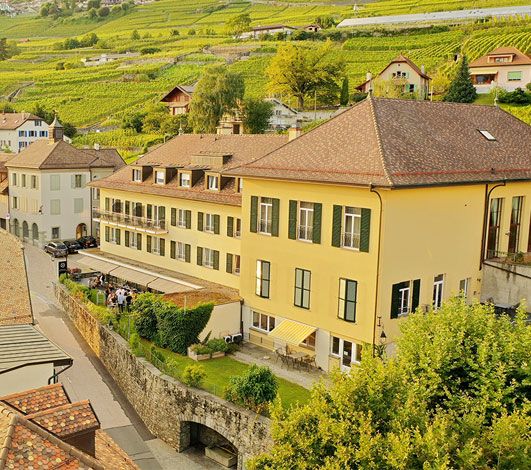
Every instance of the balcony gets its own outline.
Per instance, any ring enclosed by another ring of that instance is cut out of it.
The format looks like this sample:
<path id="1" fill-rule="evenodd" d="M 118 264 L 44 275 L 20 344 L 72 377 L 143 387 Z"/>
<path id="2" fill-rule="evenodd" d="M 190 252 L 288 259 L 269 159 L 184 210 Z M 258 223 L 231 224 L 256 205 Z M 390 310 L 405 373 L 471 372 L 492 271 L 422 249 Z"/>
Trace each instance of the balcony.
<path id="1" fill-rule="evenodd" d="M 111 226 L 120 227 L 131 230 L 153 234 L 163 234 L 168 233 L 166 222 L 164 219 L 160 220 L 156 220 L 148 218 L 127 215 L 122 213 L 103 211 L 97 209 L 93 211 L 93 220 L 96 222 L 103 222 Z"/>

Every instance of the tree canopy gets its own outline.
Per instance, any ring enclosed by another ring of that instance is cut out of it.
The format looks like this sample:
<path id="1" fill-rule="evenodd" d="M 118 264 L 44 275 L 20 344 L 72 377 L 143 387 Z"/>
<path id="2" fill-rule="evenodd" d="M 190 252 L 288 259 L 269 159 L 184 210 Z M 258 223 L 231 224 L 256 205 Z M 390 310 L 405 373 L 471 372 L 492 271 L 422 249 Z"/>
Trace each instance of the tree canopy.
<path id="1" fill-rule="evenodd" d="M 270 453 L 254 459 L 249 467 L 253 469 L 451 469 L 521 469 L 530 467 L 531 424 L 529 351 L 531 347 L 531 329 L 527 326 L 522 308 L 514 321 L 505 316 L 495 316 L 493 306 L 469 305 L 461 298 L 453 298 L 435 312 L 413 314 L 403 322 L 395 356 L 387 360 L 365 354 L 359 367 L 348 374 L 334 373 L 332 387 L 321 384 L 314 387 L 310 401 L 304 405 L 284 411 L 278 402 L 272 409 L 274 447 Z"/>
<path id="2" fill-rule="evenodd" d="M 460 63 L 455 77 L 450 84 L 447 94 L 444 96 L 443 100 L 448 102 L 467 103 L 471 103 L 476 99 L 477 93 L 475 88 L 471 80 L 467 57 L 464 55 Z"/>
<path id="3" fill-rule="evenodd" d="M 271 102 L 253 98 L 249 98 L 244 101 L 243 110 L 243 121 L 245 132 L 251 134 L 261 134 L 265 132 L 269 126 L 269 121 L 273 113 L 273 105 Z"/>
<path id="4" fill-rule="evenodd" d="M 251 19 L 249 13 L 242 13 L 231 18 L 227 23 L 226 28 L 228 33 L 231 34 L 238 35 L 244 32 L 249 30 L 250 28 Z"/>
<path id="5" fill-rule="evenodd" d="M 330 98 L 330 93 L 337 98 L 339 94 L 339 83 L 344 75 L 344 62 L 332 54 L 332 42 L 328 41 L 317 47 L 303 47 L 290 43 L 282 44 L 273 58 L 267 70 L 269 79 L 268 88 L 271 93 L 288 94 L 297 98 L 299 108 L 303 110 L 305 98 L 316 93 Z"/>
<path id="6" fill-rule="evenodd" d="M 206 68 L 196 87 L 190 106 L 189 117 L 189 121 L 194 133 L 214 133 L 219 122 L 224 113 L 230 112 L 238 108 L 240 102 L 243 98 L 245 89 L 243 78 L 240 74 L 229 71 L 225 66 L 220 65 L 217 65 Z"/>

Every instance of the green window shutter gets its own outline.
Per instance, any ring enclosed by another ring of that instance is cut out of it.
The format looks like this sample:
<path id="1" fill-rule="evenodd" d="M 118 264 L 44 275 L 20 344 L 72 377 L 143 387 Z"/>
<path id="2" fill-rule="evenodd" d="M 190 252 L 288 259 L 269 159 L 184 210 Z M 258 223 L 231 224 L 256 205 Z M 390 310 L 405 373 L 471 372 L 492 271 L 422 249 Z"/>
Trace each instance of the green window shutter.
<path id="1" fill-rule="evenodd" d="M 214 270 L 219 270 L 219 251 L 215 250 L 214 249 L 213 256 L 213 266 Z"/>
<path id="2" fill-rule="evenodd" d="M 197 249 L 197 265 L 202 266 L 203 248 L 198 246 Z"/>
<path id="3" fill-rule="evenodd" d="M 121 231 L 120 229 L 116 229 L 116 244 L 119 245 L 120 245 L 120 239 Z"/>
<path id="4" fill-rule="evenodd" d="M 198 212 L 197 215 L 198 216 L 197 221 L 197 230 L 199 231 L 203 231 L 203 212 Z"/>
<path id="5" fill-rule="evenodd" d="M 105 241 L 108 242 L 110 241 L 110 228 L 109 226 L 105 226 Z"/>
<path id="6" fill-rule="evenodd" d="M 164 221 L 165 221 L 165 207 L 163 206 L 159 206 L 158 210 L 158 214 L 159 220 Z"/>
<path id="7" fill-rule="evenodd" d="M 135 236 L 137 236 L 137 250 L 141 250 L 142 248 L 142 234 L 139 233 Z"/>
<path id="8" fill-rule="evenodd" d="M 110 198 L 106 197 L 105 200 L 105 211 L 108 212 L 110 211 Z"/>
<path id="9" fill-rule="evenodd" d="M 177 209 L 175 208 L 171 208 L 171 224 L 172 226 L 176 226 L 177 224 Z"/>
<path id="10" fill-rule="evenodd" d="M 321 232 L 322 210 L 322 203 L 314 203 L 313 226 L 313 232 L 312 239 L 313 243 L 320 244 L 321 242 Z"/>
<path id="11" fill-rule="evenodd" d="M 297 213 L 298 203 L 294 200 L 289 200 L 289 224 L 288 235 L 289 239 L 296 240 L 297 224 Z"/>
<path id="12" fill-rule="evenodd" d="M 165 239 L 161 238 L 160 241 L 159 248 L 159 252 L 160 256 L 165 256 Z"/>
<path id="13" fill-rule="evenodd" d="M 185 215 L 186 223 L 186 227 L 187 229 L 191 229 L 191 210 L 186 210 Z"/>
<path id="14" fill-rule="evenodd" d="M 215 234 L 219 234 L 220 232 L 220 216 L 218 215 L 214 215 L 214 232 Z"/>
<path id="15" fill-rule="evenodd" d="M 152 219 L 153 213 L 153 206 L 151 204 L 147 204 L 146 209 L 146 216 L 148 219 Z"/>
<path id="16" fill-rule="evenodd" d="M 171 242 L 170 240 L 170 258 L 175 259 L 176 257 L 176 242 L 172 240 Z"/>
<path id="17" fill-rule="evenodd" d="M 399 291 L 402 287 L 403 283 L 393 284 L 392 289 L 391 310 L 390 315 L 391 319 L 397 318 L 398 316 L 400 305 Z"/>
<path id="18" fill-rule="evenodd" d="M 227 236 L 229 237 L 233 237 L 234 235 L 234 218 L 230 216 L 228 216 L 227 219 Z"/>
<path id="19" fill-rule="evenodd" d="M 130 215 L 130 201 L 125 201 L 124 205 L 125 209 L 124 208 L 125 212 L 125 215 Z"/>
<path id="20" fill-rule="evenodd" d="M 361 215 L 360 238 L 360 252 L 369 252 L 370 229 L 371 209 L 361 208 Z"/>
<path id="21" fill-rule="evenodd" d="M 250 231 L 254 233 L 258 232 L 257 231 L 257 227 L 258 207 L 258 197 L 256 196 L 251 196 L 250 223 Z"/>
<path id="22" fill-rule="evenodd" d="M 149 235 L 147 235 L 146 238 L 146 249 L 148 253 L 151 253 L 152 237 Z"/>
<path id="23" fill-rule="evenodd" d="M 333 208 L 332 234 L 332 246 L 337 247 L 341 247 L 341 234 L 342 214 L 343 210 L 342 206 L 334 205 Z"/>
<path id="24" fill-rule="evenodd" d="M 185 262 L 190 263 L 191 261 L 191 245 L 189 244 L 185 244 Z"/>
<path id="25" fill-rule="evenodd" d="M 412 312 L 413 312 L 417 309 L 419 305 L 420 291 L 420 287 L 421 283 L 420 279 L 417 279 L 413 281 L 412 302 Z"/>
<path id="26" fill-rule="evenodd" d="M 226 272 L 228 273 L 232 273 L 233 259 L 233 255 L 229 253 L 227 253 L 226 258 Z"/>
<path id="27" fill-rule="evenodd" d="M 278 237 L 279 233 L 279 214 L 280 200 L 277 198 L 273 198 L 272 201 L 272 218 L 271 235 L 277 237 Z"/>
<path id="28" fill-rule="evenodd" d="M 129 239 L 130 234 L 129 231 L 125 231 L 125 235 L 124 239 L 125 239 L 124 243 L 126 247 L 129 247 L 130 242 Z"/>

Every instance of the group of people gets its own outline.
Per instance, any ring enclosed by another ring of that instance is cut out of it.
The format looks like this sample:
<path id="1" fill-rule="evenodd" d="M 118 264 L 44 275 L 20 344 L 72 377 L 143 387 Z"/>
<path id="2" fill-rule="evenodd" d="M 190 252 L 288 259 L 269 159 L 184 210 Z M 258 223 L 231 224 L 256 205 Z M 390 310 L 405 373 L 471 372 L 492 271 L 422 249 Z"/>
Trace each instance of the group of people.
<path id="1" fill-rule="evenodd" d="M 126 286 L 120 287 L 116 290 L 110 283 L 105 290 L 106 296 L 106 305 L 112 308 L 117 307 L 119 314 L 130 310 L 134 298 L 135 292 L 131 289 Z"/>

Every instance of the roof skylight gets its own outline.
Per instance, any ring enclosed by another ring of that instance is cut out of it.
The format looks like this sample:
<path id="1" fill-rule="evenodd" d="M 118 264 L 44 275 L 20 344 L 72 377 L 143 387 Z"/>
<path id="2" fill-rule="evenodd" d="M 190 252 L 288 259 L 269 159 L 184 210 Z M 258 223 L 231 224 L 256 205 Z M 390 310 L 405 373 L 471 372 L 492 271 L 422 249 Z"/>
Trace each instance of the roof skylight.
<path id="1" fill-rule="evenodd" d="M 479 131 L 487 140 L 492 141 L 496 141 L 496 139 L 489 131 L 485 130 L 479 130 Z"/>

